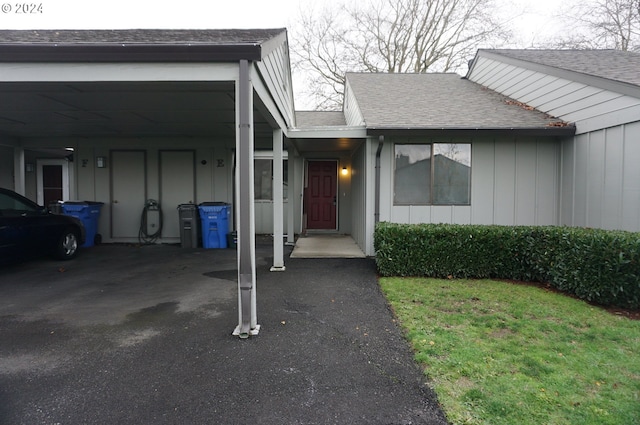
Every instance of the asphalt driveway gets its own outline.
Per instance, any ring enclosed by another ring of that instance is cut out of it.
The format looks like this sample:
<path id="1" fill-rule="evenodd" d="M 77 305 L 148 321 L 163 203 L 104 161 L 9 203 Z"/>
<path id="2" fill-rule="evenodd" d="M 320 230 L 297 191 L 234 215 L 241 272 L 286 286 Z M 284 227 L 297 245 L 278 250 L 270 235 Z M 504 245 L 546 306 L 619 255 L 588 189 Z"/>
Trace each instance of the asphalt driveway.
<path id="1" fill-rule="evenodd" d="M 244 341 L 230 334 L 237 324 L 236 250 L 198 250 L 167 246 L 100 245 L 86 250 L 73 262 L 33 261 L 0 269 L 0 424 L 447 424 L 378 288 L 372 259 L 286 259 L 286 272 L 269 272 L 271 244 L 257 243 L 257 287 L 259 335 Z"/>

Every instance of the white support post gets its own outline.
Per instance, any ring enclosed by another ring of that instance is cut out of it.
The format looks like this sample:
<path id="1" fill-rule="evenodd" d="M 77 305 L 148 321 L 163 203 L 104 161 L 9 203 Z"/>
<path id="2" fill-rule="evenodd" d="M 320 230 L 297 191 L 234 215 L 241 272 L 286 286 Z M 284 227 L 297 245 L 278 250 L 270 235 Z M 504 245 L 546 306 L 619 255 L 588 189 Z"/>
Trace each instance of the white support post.
<path id="1" fill-rule="evenodd" d="M 273 185 L 272 189 L 273 197 L 273 225 L 274 231 L 273 238 L 273 246 L 274 262 L 271 271 L 285 271 L 284 258 L 283 239 L 284 235 L 283 230 L 284 211 L 283 202 L 283 132 L 280 128 L 273 131 Z"/>
<path id="2" fill-rule="evenodd" d="M 288 186 L 289 184 L 288 193 L 288 213 L 287 222 L 288 226 L 287 233 L 287 240 L 286 244 L 291 246 L 295 245 L 295 223 L 294 219 L 297 206 L 297 197 L 295 196 L 295 182 L 296 184 L 295 171 L 294 150 L 290 146 L 288 149 Z"/>
<path id="3" fill-rule="evenodd" d="M 238 289 L 239 323 L 233 333 L 243 339 L 259 333 L 260 327 L 257 323 L 256 300 L 255 220 L 254 199 L 254 142 L 253 119 L 253 89 L 250 77 L 250 62 L 246 60 L 240 60 L 239 67 L 239 77 L 236 87 L 236 121 L 238 126 L 236 130 L 236 150 L 237 154 L 236 177 L 236 213 L 238 237 L 237 255 L 238 259 Z"/>
<path id="4" fill-rule="evenodd" d="M 25 156 L 24 149 L 20 147 L 14 147 L 14 174 L 14 191 L 26 197 L 25 168 Z"/>

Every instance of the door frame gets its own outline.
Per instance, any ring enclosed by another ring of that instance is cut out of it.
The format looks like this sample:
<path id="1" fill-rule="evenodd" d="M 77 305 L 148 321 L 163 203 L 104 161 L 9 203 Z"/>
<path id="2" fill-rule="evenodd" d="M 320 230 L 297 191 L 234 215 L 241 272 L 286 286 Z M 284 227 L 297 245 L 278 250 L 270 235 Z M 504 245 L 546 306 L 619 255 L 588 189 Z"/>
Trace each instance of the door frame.
<path id="1" fill-rule="evenodd" d="M 48 158 L 46 159 L 36 159 L 36 166 L 37 172 L 36 176 L 37 186 L 37 203 L 44 206 L 44 193 L 43 170 L 43 166 L 48 165 L 62 165 L 62 183 L 63 197 L 62 201 L 68 201 L 70 197 L 69 168 L 69 160 L 62 158 Z"/>
<path id="2" fill-rule="evenodd" d="M 316 232 L 335 232 L 339 230 L 339 179 L 339 167 L 340 161 L 337 159 L 311 158 L 305 159 L 304 175 L 304 179 L 303 213 L 303 232 L 309 231 Z M 307 213 L 308 203 L 309 168 L 309 162 L 331 162 L 335 163 L 335 192 L 336 196 L 335 207 L 335 228 L 331 229 L 314 229 L 308 227 L 308 217 Z"/>

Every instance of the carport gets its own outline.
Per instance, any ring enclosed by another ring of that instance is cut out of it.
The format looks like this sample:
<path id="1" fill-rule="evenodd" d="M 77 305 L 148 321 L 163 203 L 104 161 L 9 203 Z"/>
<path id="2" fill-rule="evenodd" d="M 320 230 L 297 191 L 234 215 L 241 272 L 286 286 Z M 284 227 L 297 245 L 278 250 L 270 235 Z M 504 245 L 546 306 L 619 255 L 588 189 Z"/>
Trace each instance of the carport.
<path id="1" fill-rule="evenodd" d="M 274 270 L 284 270 L 283 251 L 282 194 L 284 130 L 295 125 L 286 29 L 261 29 L 257 30 L 184 30 L 0 31 L 0 150 L 3 168 L 14 170 L 0 175 L 0 186 L 11 179 L 16 191 L 26 194 L 34 186 L 40 199 L 46 191 L 46 184 L 31 185 L 33 166 L 30 155 L 67 165 L 63 172 L 69 198 L 106 202 L 102 223 L 108 227 L 108 241 L 126 241 L 133 229 L 126 228 L 131 214 L 127 197 L 137 192 L 145 198 L 159 197 L 171 204 L 209 200 L 214 196 L 233 205 L 238 238 L 238 277 L 239 323 L 235 333 L 243 337 L 259 332 L 256 315 L 253 155 L 255 149 L 272 149 L 274 158 L 274 209 Z"/>

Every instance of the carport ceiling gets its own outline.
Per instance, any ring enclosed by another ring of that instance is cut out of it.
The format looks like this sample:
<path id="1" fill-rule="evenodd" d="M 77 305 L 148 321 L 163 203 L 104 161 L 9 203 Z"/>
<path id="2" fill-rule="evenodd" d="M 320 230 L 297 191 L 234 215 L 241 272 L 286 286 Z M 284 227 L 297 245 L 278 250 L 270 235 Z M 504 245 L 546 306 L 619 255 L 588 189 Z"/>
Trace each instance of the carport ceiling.
<path id="1" fill-rule="evenodd" d="M 98 82 L 16 83 L 0 83 L 0 135 L 21 138 L 108 137 L 186 137 L 235 138 L 235 90 L 233 82 Z M 254 112 L 255 134 L 256 140 L 265 138 L 271 142 L 272 128 L 256 108 Z M 256 95 L 255 102 L 261 102 Z"/>

